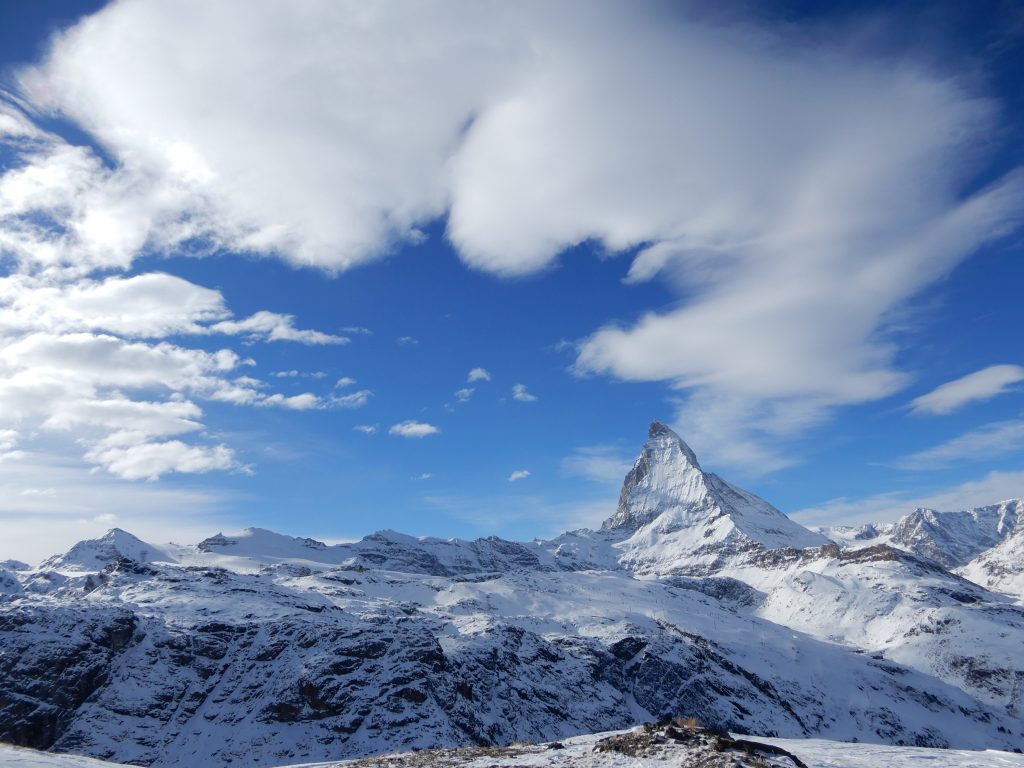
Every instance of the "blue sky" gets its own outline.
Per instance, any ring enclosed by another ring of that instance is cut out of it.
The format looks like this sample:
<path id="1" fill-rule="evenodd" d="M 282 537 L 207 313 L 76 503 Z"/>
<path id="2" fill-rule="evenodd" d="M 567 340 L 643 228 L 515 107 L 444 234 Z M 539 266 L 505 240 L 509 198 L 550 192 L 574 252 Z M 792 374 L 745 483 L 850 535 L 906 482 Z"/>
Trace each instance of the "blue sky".
<path id="1" fill-rule="evenodd" d="M 1024 494 L 1021 284 L 1024 15 L 1010 3 L 903 5 L 839 4 L 560 4 L 309 4 L 301 15 L 278 3 L 162 4 L 137 0 L 109 5 L 45 2 L 0 6 L 3 99 L 0 103 L 0 340 L 0 555 L 34 559 L 117 524 L 150 539 L 186 541 L 251 525 L 334 540 L 388 527 L 416 534 L 530 538 L 598 522 L 613 511 L 620 481 L 655 416 L 673 424 L 710 467 L 809 524 L 890 519 L 921 504 L 950 510 Z"/>

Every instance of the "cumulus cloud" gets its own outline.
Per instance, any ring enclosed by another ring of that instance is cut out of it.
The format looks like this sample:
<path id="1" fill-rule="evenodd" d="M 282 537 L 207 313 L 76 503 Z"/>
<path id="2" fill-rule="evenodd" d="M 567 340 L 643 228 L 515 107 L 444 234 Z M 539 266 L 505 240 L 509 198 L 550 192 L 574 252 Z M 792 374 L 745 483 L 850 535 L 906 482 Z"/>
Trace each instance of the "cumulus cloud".
<path id="1" fill-rule="evenodd" d="M 1024 381 L 1024 367 L 1016 365 L 993 365 L 944 384 L 929 392 L 910 401 L 911 412 L 940 415 L 948 414 L 970 403 L 990 399 L 1007 391 L 1014 385 Z"/>
<path id="2" fill-rule="evenodd" d="M 169 472 L 204 473 L 209 471 L 234 469 L 239 467 L 234 452 L 225 445 L 209 446 L 188 445 L 178 440 L 161 442 L 143 442 L 127 446 L 111 445 L 104 443 L 93 447 L 85 457 L 116 475 L 129 480 L 142 479 L 154 480 Z"/>
<path id="3" fill-rule="evenodd" d="M 323 3 L 301 13 L 271 0 L 213 3 L 116 2 L 56 40 L 45 63 L 21 74 L 19 98 L 39 109 L 58 112 L 90 130 L 114 161 L 108 166 L 88 149 L 55 140 L 6 107 L 0 125 L 24 160 L 0 180 L 0 250 L 36 270 L 125 269 L 142 249 L 163 253 L 183 245 L 280 255 L 294 263 L 341 271 L 423 238 L 423 225 L 447 214 L 447 235 L 467 265 L 505 276 L 547 269 L 566 248 L 590 240 L 611 253 L 640 249 L 627 273 L 631 284 L 660 277 L 679 291 L 680 303 L 598 329 L 579 344 L 576 370 L 631 381 L 664 381 L 678 391 L 677 425 L 712 461 L 773 470 L 793 460 L 773 446 L 825 421 L 837 407 L 885 398 L 907 385 L 888 326 L 893 310 L 943 277 L 973 251 L 1020 226 L 1024 177 L 1016 171 L 979 190 L 975 176 L 996 127 L 996 106 L 957 81 L 912 63 L 861 55 L 847 40 L 802 40 L 792 28 L 775 31 L 709 21 L 681 6 L 567 3 Z M 278 319 L 220 319 L 212 323 L 228 331 L 326 343 Z"/>
<path id="4" fill-rule="evenodd" d="M 345 376 L 338 379 L 335 384 L 335 388 L 346 388 L 354 385 L 358 382 L 355 379 L 347 376 Z"/>
<path id="5" fill-rule="evenodd" d="M 412 420 L 408 420 L 396 424 L 390 427 L 389 434 L 395 435 L 408 438 L 420 438 L 439 433 L 440 429 L 431 424 Z"/>
<path id="6" fill-rule="evenodd" d="M 525 479 L 529 477 L 531 473 L 527 470 L 523 469 L 514 471 L 509 475 L 507 479 L 510 483 Z"/>
<path id="7" fill-rule="evenodd" d="M 467 376 L 467 383 L 473 383 L 479 381 L 491 381 L 491 374 L 486 369 L 479 367 L 475 368 L 471 369 Z"/>
<path id="8" fill-rule="evenodd" d="M 532 402 L 537 400 L 537 397 L 529 392 L 524 384 L 518 383 L 512 387 L 512 395 L 515 400 L 522 402 Z"/>
<path id="9" fill-rule="evenodd" d="M 475 391 L 475 389 L 471 387 L 466 387 L 458 390 L 454 393 L 456 398 L 460 402 L 468 402 L 472 397 Z"/>
<path id="10" fill-rule="evenodd" d="M 187 445 L 180 439 L 182 435 L 201 436 L 205 416 L 196 401 L 202 399 L 245 405 L 302 409 L 325 407 L 358 407 L 370 393 L 356 393 L 348 399 L 325 400 L 308 392 L 292 396 L 266 392 L 263 382 L 237 372 L 253 362 L 226 348 L 210 351 L 149 339 L 127 338 L 108 332 L 74 331 L 70 328 L 90 327 L 89 323 L 60 324 L 73 313 L 63 312 L 58 301 L 53 318 L 38 323 L 44 330 L 33 330 L 32 323 L 12 324 L 0 331 L 4 343 L 0 350 L 0 424 L 52 433 L 65 433 L 86 447 L 83 458 L 127 479 L 152 478 L 168 472 L 195 472 L 242 468 L 227 446 Z M 132 315 L 137 304 L 127 301 L 120 316 L 120 329 L 126 333 L 163 336 L 169 326 L 156 313 Z M 116 328 L 118 323 L 104 322 L 99 327 Z"/>

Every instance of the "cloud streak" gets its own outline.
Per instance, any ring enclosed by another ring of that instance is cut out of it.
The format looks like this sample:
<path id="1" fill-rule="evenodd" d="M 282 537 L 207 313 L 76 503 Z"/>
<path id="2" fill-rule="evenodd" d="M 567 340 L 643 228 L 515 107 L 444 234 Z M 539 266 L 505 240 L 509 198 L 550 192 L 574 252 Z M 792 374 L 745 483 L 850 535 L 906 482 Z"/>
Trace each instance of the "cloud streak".
<path id="1" fill-rule="evenodd" d="M 932 391 L 911 401 L 910 406 L 912 412 L 920 414 L 945 415 L 953 412 L 970 403 L 987 400 L 1009 391 L 1012 386 L 1024 381 L 1024 367 L 1016 365 L 993 365 L 941 385 Z"/>
<path id="2" fill-rule="evenodd" d="M 937 470 L 960 464 L 990 459 L 1019 450 L 1024 446 L 1024 421 L 1016 420 L 989 423 L 928 449 L 907 456 L 894 463 L 899 468 L 913 470 Z"/>

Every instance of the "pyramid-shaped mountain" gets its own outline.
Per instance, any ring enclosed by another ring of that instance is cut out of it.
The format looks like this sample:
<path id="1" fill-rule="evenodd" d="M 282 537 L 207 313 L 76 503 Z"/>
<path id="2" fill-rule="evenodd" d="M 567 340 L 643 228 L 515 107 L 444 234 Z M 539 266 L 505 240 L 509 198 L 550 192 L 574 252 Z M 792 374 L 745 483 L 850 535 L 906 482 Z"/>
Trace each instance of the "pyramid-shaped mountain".
<path id="1" fill-rule="evenodd" d="M 750 550 L 818 547 L 830 543 L 827 538 L 794 522 L 766 501 L 727 482 L 717 475 L 703 471 L 694 452 L 674 431 L 656 419 L 650 426 L 646 443 L 625 480 L 616 513 L 603 524 L 602 530 L 609 534 L 621 534 L 623 539 L 616 545 L 623 553 L 620 562 L 634 570 L 699 574 L 713 572 L 732 556 Z"/>

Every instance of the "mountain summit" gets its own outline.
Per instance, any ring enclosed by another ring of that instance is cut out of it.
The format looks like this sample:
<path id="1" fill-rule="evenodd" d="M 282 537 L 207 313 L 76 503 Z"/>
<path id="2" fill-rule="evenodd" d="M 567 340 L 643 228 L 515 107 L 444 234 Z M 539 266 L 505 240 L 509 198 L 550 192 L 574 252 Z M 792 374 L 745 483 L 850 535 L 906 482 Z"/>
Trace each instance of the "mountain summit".
<path id="1" fill-rule="evenodd" d="M 700 573 L 712 570 L 725 556 L 752 549 L 808 548 L 829 544 L 828 539 L 797 524 L 764 500 L 729 483 L 715 474 L 703 471 L 693 450 L 668 426 L 657 420 L 650 424 L 647 440 L 624 482 L 616 513 L 603 524 L 602 531 L 628 534 L 618 546 L 625 552 L 621 562 L 639 570 L 671 570 Z"/>

